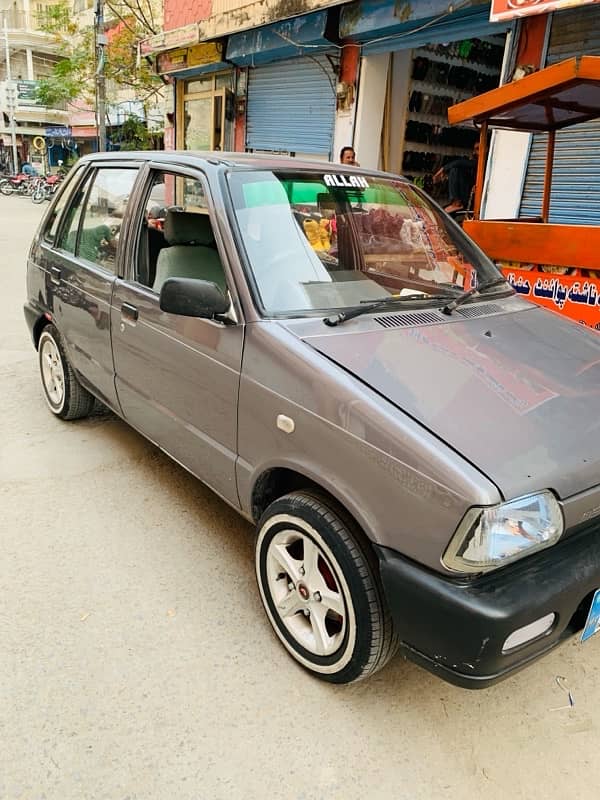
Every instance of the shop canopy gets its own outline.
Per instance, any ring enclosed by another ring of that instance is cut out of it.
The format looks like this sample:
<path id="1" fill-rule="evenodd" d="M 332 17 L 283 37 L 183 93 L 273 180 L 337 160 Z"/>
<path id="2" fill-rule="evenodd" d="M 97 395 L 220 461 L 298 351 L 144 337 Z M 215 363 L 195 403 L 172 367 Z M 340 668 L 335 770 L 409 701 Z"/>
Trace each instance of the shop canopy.
<path id="1" fill-rule="evenodd" d="M 226 59 L 238 66 L 254 66 L 296 56 L 313 55 L 317 52 L 324 52 L 333 47 L 332 43 L 326 38 L 327 11 L 318 11 L 238 33 L 229 36 L 226 54 Z"/>
<path id="2" fill-rule="evenodd" d="M 530 132 L 543 131 L 554 131 L 600 117 L 600 56 L 582 56 L 569 59 L 520 79 L 455 105 L 448 109 L 448 117 L 451 124 L 470 122 L 478 126 L 486 123 L 490 127 Z"/>

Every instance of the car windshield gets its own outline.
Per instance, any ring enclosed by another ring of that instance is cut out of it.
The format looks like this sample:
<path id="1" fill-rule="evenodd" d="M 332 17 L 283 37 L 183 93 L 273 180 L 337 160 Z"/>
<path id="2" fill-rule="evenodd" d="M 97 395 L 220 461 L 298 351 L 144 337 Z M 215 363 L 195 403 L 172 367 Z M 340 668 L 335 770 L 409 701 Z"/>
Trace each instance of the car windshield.
<path id="1" fill-rule="evenodd" d="M 388 179 L 363 173 L 311 173 L 304 171 L 240 171 L 229 172 L 228 180 L 237 223 L 260 303 L 267 314 L 287 314 L 340 309 L 393 295 L 433 295 L 459 292 L 503 277 L 494 265 L 460 229 L 415 187 L 404 180 Z"/>

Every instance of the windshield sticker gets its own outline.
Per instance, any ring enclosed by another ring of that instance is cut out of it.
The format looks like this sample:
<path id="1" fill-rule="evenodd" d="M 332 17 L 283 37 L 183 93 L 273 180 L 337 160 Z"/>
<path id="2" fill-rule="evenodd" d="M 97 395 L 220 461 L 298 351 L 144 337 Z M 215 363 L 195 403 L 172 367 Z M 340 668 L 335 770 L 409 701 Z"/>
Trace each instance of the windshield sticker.
<path id="1" fill-rule="evenodd" d="M 329 187 L 349 188 L 360 189 L 365 189 L 369 188 L 369 183 L 364 177 L 360 176 L 340 174 L 327 174 L 323 176 L 325 184 Z"/>

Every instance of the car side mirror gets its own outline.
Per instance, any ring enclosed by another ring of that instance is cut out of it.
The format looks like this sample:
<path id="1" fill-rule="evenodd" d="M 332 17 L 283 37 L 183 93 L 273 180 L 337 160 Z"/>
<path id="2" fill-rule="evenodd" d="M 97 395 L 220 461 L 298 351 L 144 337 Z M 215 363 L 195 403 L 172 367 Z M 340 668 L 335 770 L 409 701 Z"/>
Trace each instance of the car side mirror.
<path id="1" fill-rule="evenodd" d="M 162 286 L 159 298 L 160 309 L 168 313 L 184 316 L 212 319 L 220 315 L 226 314 L 230 307 L 230 301 L 214 283 L 198 279 L 173 277 L 166 280 Z"/>

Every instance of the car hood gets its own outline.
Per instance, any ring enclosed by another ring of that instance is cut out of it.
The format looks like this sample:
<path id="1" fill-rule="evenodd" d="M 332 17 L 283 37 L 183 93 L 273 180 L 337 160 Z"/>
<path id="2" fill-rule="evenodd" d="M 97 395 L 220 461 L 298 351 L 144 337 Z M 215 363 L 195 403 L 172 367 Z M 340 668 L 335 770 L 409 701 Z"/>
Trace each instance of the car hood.
<path id="1" fill-rule="evenodd" d="M 459 320 L 456 313 L 444 324 L 381 329 L 375 320 L 369 330 L 353 330 L 353 323 L 333 329 L 329 334 L 303 336 L 304 341 L 418 421 L 488 476 L 507 499 L 543 488 L 552 488 L 563 499 L 600 483 L 600 335 L 540 308 L 529 309 L 477 319 Z"/>

